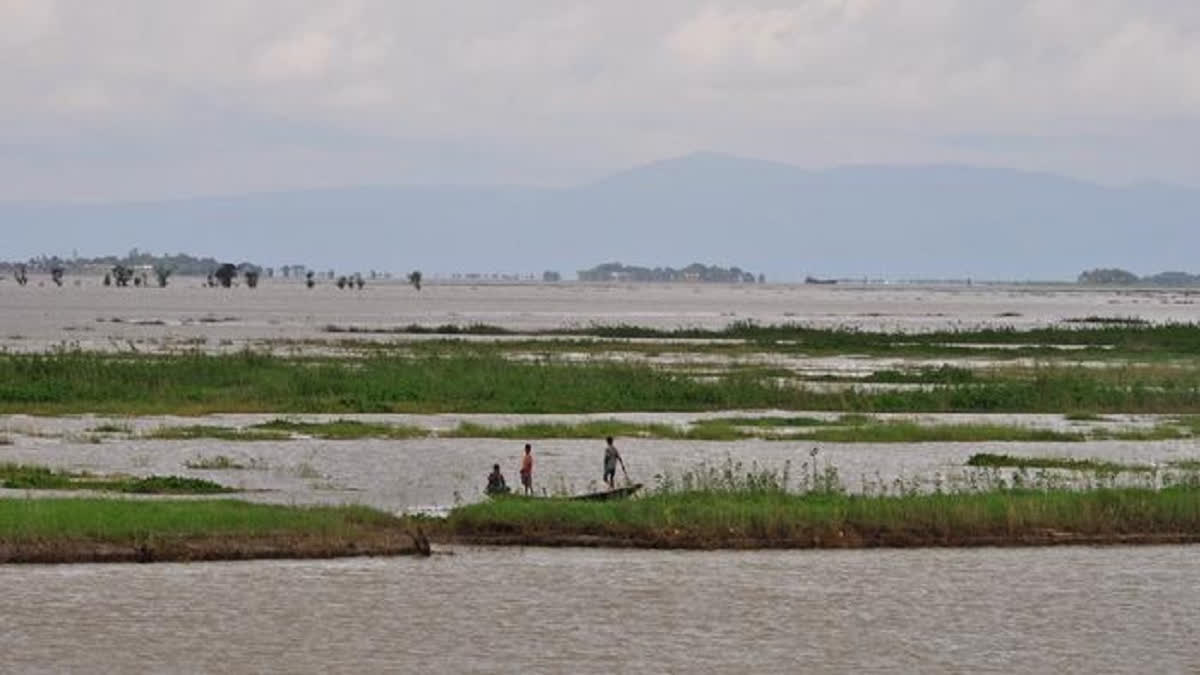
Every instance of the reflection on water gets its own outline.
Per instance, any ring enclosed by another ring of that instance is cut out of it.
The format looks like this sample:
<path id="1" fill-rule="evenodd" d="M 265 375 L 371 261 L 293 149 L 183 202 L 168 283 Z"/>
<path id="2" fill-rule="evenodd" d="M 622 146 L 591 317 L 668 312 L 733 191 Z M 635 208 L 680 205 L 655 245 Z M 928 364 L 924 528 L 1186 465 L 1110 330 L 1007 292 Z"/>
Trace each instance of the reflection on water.
<path id="1" fill-rule="evenodd" d="M 178 565 L 19 566 L 0 568 L 5 610 L 0 615 L 1 670 L 15 672 L 194 671 L 253 672 L 607 672 L 990 671 L 994 672 L 1193 671 L 1200 666 L 1194 628 L 1200 619 L 1200 574 L 1193 547 L 1109 548 L 683 553 L 591 550 L 469 549 L 431 559 L 378 559 Z"/>

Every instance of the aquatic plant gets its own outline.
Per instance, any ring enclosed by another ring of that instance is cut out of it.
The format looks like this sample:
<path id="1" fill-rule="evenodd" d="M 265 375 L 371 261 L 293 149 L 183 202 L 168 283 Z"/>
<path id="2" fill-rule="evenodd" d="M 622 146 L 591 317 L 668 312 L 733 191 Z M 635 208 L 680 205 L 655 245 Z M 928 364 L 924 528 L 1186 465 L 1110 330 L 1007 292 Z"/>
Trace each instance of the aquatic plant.
<path id="1" fill-rule="evenodd" d="M 267 469 L 266 461 L 256 458 L 252 458 L 246 462 L 242 462 L 225 455 L 216 455 L 209 457 L 199 457 L 187 461 L 183 464 L 187 469 L 202 470 L 232 470 Z"/>
<path id="2" fill-rule="evenodd" d="M 135 477 L 115 475 L 97 475 L 85 472 L 75 472 L 34 465 L 6 463 L 0 465 L 0 487 L 12 489 L 47 490 L 88 490 L 133 493 L 176 494 L 213 494 L 233 492 L 233 489 L 207 480 L 174 476 Z"/>

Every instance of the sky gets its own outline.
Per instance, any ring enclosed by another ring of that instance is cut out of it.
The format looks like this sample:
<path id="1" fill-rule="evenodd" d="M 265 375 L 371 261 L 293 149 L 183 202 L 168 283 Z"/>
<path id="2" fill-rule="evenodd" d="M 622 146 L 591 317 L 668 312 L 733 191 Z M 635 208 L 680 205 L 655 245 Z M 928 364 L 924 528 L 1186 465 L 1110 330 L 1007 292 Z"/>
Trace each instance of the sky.
<path id="1" fill-rule="evenodd" d="M 708 149 L 815 168 L 848 164 L 968 164 L 1048 171 L 1111 184 L 1160 182 L 1200 187 L 1200 3 L 1195 0 L 900 0 L 684 1 L 461 0 L 450 2 L 388 0 L 0 0 L 0 200 L 137 200 L 326 186 L 414 184 L 572 185 L 646 162 Z"/>

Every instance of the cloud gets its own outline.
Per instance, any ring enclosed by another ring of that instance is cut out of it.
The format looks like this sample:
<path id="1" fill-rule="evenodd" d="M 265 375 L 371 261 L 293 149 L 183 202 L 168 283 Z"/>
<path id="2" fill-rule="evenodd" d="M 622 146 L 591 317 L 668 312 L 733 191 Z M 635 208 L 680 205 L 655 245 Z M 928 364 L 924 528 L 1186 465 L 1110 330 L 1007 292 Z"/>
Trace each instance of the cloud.
<path id="1" fill-rule="evenodd" d="M 22 48 L 36 42 L 53 29 L 56 20 L 57 8 L 54 0 L 0 0 L 0 49 Z"/>
<path id="2" fill-rule="evenodd" d="M 1189 169 L 1185 149 L 1200 141 L 1187 123 L 1174 144 L 1146 135 L 1158 122 L 1200 119 L 1200 82 L 1191 71 L 1200 60 L 1200 4 L 1190 0 L 1013 0 L 1001 3 L 972 0 L 642 0 L 511 0 L 507 2 L 428 3 L 393 0 L 209 0 L 204 3 L 166 3 L 148 0 L 0 0 L 0 144 L 42 138 L 55 139 L 55 157 L 80 129 L 117 138 L 140 133 L 202 137 L 269 160 L 272 144 L 242 131 L 282 120 L 324 131 L 313 138 L 354 137 L 530 149 L 542 167 L 495 164 L 495 182 L 563 180 L 704 147 L 814 165 L 848 162 L 998 162 L 1115 180 L 1148 178 L 1200 183 L 1200 168 Z M 941 141 L 945 137 L 1099 139 L 1089 152 L 1074 144 L 1024 144 L 1017 150 Z M 341 158 L 349 176 L 362 146 L 348 144 Z M 304 177 L 281 157 L 278 175 Z M 1122 152 L 1105 155 L 1106 139 L 1121 139 Z M 202 175 L 222 175 L 216 165 Z"/>

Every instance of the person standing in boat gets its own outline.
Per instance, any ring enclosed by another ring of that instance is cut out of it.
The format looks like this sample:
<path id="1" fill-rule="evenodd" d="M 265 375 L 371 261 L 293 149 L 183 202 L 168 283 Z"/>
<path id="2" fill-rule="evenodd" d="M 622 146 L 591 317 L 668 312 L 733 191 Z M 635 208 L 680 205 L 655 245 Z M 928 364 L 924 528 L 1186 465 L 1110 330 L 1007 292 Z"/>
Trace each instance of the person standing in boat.
<path id="1" fill-rule="evenodd" d="M 622 457 L 615 446 L 613 437 L 610 436 L 606 438 L 607 443 L 604 455 L 604 481 L 611 490 L 615 487 L 614 483 L 616 468 L 618 463 L 620 464 L 623 472 L 626 472 Z"/>
<path id="2" fill-rule="evenodd" d="M 523 454 L 520 470 L 520 478 L 525 494 L 532 495 L 532 482 L 533 460 L 530 443 L 526 443 L 524 447 L 524 456 Z"/>

